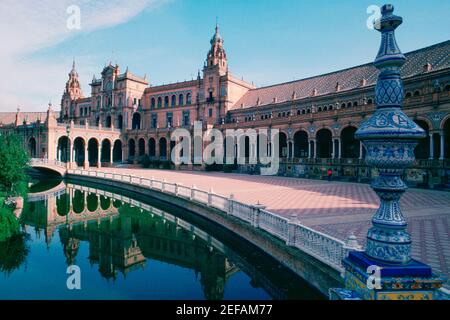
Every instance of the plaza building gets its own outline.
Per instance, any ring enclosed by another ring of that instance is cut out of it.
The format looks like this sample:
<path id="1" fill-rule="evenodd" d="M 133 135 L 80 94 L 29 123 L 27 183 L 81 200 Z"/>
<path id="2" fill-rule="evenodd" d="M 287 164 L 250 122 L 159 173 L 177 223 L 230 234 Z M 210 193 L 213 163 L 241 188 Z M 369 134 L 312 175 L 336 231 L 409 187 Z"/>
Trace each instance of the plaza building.
<path id="1" fill-rule="evenodd" d="M 0 113 L 0 130 L 14 130 L 23 135 L 25 145 L 31 156 L 66 162 L 71 166 L 112 166 L 119 163 L 137 164 L 148 158 L 155 165 L 190 170 L 220 169 L 223 167 L 190 164 L 175 166 L 170 163 L 170 154 L 176 143 L 171 140 L 171 133 L 179 127 L 192 131 L 196 121 L 201 121 L 203 131 L 214 128 L 224 132 L 228 129 L 278 129 L 280 165 L 279 175 L 320 178 L 332 170 L 333 178 L 354 181 L 368 181 L 378 173 L 364 163 L 364 146 L 353 137 L 357 129 L 375 111 L 375 87 L 378 71 L 371 63 L 308 78 L 259 88 L 235 76 L 230 72 L 223 39 L 216 27 L 202 72 L 198 71 L 197 79 L 152 87 L 147 76 L 138 76 L 126 69 L 122 74 L 119 66 L 109 63 L 102 71 L 99 77 L 94 76 L 90 84 L 92 93 L 87 98 L 83 94 L 74 62 L 64 91 L 59 114 L 50 107 L 46 113 L 17 112 L 13 113 Z M 404 112 L 427 132 L 427 138 L 421 141 L 415 151 L 417 161 L 406 172 L 405 180 L 410 184 L 434 187 L 449 187 L 450 180 L 450 40 L 408 53 L 402 71 L 404 86 Z M 259 173 L 261 164 L 236 164 L 231 169 L 244 173 Z M 249 159 L 253 151 L 248 137 L 244 137 L 245 155 Z"/>

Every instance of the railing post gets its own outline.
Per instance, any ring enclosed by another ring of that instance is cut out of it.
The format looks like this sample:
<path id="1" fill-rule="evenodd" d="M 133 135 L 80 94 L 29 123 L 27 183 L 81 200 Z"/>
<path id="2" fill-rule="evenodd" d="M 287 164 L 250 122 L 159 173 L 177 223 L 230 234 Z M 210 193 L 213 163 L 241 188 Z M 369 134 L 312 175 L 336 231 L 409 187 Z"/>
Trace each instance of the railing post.
<path id="1" fill-rule="evenodd" d="M 258 228 L 259 226 L 259 220 L 260 210 L 262 210 L 266 208 L 266 206 L 262 205 L 258 200 L 258 202 L 257 204 L 252 206 L 253 215 L 252 222 L 253 223 L 251 223 L 253 227 Z"/>
<path id="2" fill-rule="evenodd" d="M 174 188 L 174 192 L 177 197 L 179 196 L 178 189 L 178 183 L 175 183 Z"/>
<path id="3" fill-rule="evenodd" d="M 353 250 L 354 251 L 360 251 L 362 250 L 362 246 L 358 243 L 356 235 L 350 234 L 347 239 L 344 246 L 343 245 L 344 253 L 344 257 L 341 258 L 343 258 L 347 257 L 349 252 Z"/>
<path id="4" fill-rule="evenodd" d="M 297 214 L 293 214 L 290 218 L 288 224 L 286 241 L 286 245 L 291 246 L 295 246 L 296 242 L 295 235 L 297 224 L 296 225 L 297 219 Z"/>
<path id="5" fill-rule="evenodd" d="M 208 201 L 207 206 L 211 207 L 212 205 L 212 197 L 214 194 L 214 192 L 212 188 L 210 188 L 210 190 L 208 194 Z"/>
<path id="6" fill-rule="evenodd" d="M 190 197 L 190 200 L 194 200 L 195 196 L 195 192 L 196 186 L 194 185 L 192 185 Z"/>
<path id="7" fill-rule="evenodd" d="M 154 176 L 153 178 L 152 176 L 149 180 L 149 188 L 152 189 L 153 187 Z"/>
<path id="8" fill-rule="evenodd" d="M 234 194 L 230 194 L 228 201 L 228 209 L 227 213 L 228 215 L 232 215 L 233 213 L 233 206 L 234 198 Z"/>

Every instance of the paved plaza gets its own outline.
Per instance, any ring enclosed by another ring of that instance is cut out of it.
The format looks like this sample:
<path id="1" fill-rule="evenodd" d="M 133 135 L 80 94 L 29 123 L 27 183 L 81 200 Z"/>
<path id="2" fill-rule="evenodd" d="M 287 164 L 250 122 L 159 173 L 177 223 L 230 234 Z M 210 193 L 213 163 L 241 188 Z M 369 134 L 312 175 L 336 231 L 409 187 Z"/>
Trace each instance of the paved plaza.
<path id="1" fill-rule="evenodd" d="M 110 168 L 99 170 L 112 171 L 123 174 L 130 174 L 147 178 L 165 179 L 169 182 L 175 182 L 188 186 L 195 185 L 198 189 L 207 190 L 213 189 L 216 194 L 228 196 L 232 193 L 236 199 L 248 204 L 255 204 L 259 202 L 266 206 L 268 210 L 290 218 L 296 214 L 299 221 L 303 224 L 340 239 L 345 240 L 350 233 L 356 235 L 360 243 L 364 244 L 367 231 L 370 226 L 370 220 L 375 210 L 378 206 L 379 200 L 374 191 L 366 184 L 335 182 L 282 177 L 216 173 L 210 172 L 175 171 L 129 168 Z M 408 222 L 408 229 L 413 239 L 413 257 L 428 264 L 448 277 L 450 276 L 450 192 L 416 189 L 409 189 L 402 198 L 401 202 L 402 208 Z M 450 287 L 448 280 L 446 287 Z"/>

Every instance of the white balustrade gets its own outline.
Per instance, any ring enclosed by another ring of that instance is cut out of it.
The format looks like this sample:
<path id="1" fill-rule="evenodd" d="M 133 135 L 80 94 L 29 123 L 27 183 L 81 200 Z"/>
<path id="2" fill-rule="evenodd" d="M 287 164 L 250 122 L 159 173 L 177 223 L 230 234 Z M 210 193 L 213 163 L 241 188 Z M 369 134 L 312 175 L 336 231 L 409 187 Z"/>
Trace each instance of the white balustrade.
<path id="1" fill-rule="evenodd" d="M 253 208 L 249 205 L 233 200 L 232 202 L 231 200 L 232 209 L 231 214 L 241 219 L 250 223 L 253 223 Z"/>
<path id="2" fill-rule="evenodd" d="M 91 176 L 126 182 L 172 194 L 182 198 L 189 199 L 215 208 L 249 223 L 253 226 L 267 232 L 280 239 L 285 241 L 287 245 L 296 247 L 337 270 L 343 272 L 342 260 L 352 248 L 346 246 L 344 242 L 295 222 L 291 222 L 286 218 L 280 216 L 266 210 L 262 207 L 245 204 L 234 199 L 233 194 L 229 198 L 199 189 L 194 186 L 192 188 L 178 184 L 161 181 L 154 179 L 148 179 L 126 175 L 93 171 L 89 171 L 81 169 L 68 170 L 69 174 Z M 175 221 L 182 227 L 192 226 L 181 220 L 177 220 L 158 209 L 149 206 L 122 196 L 121 201 L 134 205 L 142 209 L 165 218 L 169 221 Z M 203 237 L 202 231 L 195 228 L 197 236 Z M 36 159 L 40 161 L 44 159 Z"/>
<path id="3" fill-rule="evenodd" d="M 201 203 L 206 204 L 208 203 L 208 192 L 202 190 L 194 189 L 193 188 L 194 193 L 193 194 L 193 200 L 197 201 Z"/>
<path id="4" fill-rule="evenodd" d="M 226 212 L 228 211 L 228 207 L 229 199 L 220 195 L 212 194 L 211 197 L 211 206 L 218 209 L 223 211 Z"/>
<path id="5" fill-rule="evenodd" d="M 289 223 L 288 219 L 279 216 L 265 210 L 259 210 L 259 215 L 258 224 L 259 228 L 260 228 L 272 234 L 273 234 L 286 241 L 288 238 L 288 223 Z"/>

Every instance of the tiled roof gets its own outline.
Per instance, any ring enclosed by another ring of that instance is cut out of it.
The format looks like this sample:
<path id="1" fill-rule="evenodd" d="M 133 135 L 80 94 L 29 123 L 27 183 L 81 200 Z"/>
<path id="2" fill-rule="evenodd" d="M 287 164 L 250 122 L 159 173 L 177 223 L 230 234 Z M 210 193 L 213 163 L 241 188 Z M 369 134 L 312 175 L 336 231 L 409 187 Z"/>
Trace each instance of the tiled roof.
<path id="1" fill-rule="evenodd" d="M 19 122 L 21 125 L 24 121 L 29 124 L 32 123 L 36 122 L 38 120 L 42 121 L 40 122 L 45 122 L 47 117 L 47 113 L 45 112 L 20 112 L 19 115 Z M 16 120 L 16 116 L 17 112 L 0 112 L 0 125 L 9 125 L 14 124 Z"/>
<path id="2" fill-rule="evenodd" d="M 365 79 L 365 86 L 375 85 L 379 71 L 371 63 L 366 64 L 330 73 L 291 82 L 285 83 L 254 89 L 249 91 L 240 99 L 235 103 L 235 108 L 244 108 L 272 104 L 275 98 L 278 103 L 292 100 L 295 91 L 295 100 L 313 96 L 314 89 L 316 92 L 316 96 L 324 95 L 336 92 L 336 86 L 339 82 L 340 91 L 347 91 L 361 87 L 361 82 Z M 402 69 L 402 77 L 407 78 L 424 73 L 424 66 L 429 63 L 432 67 L 432 71 L 444 69 L 450 67 L 450 41 L 446 41 L 429 47 L 424 48 L 405 54 L 407 59 Z"/>

